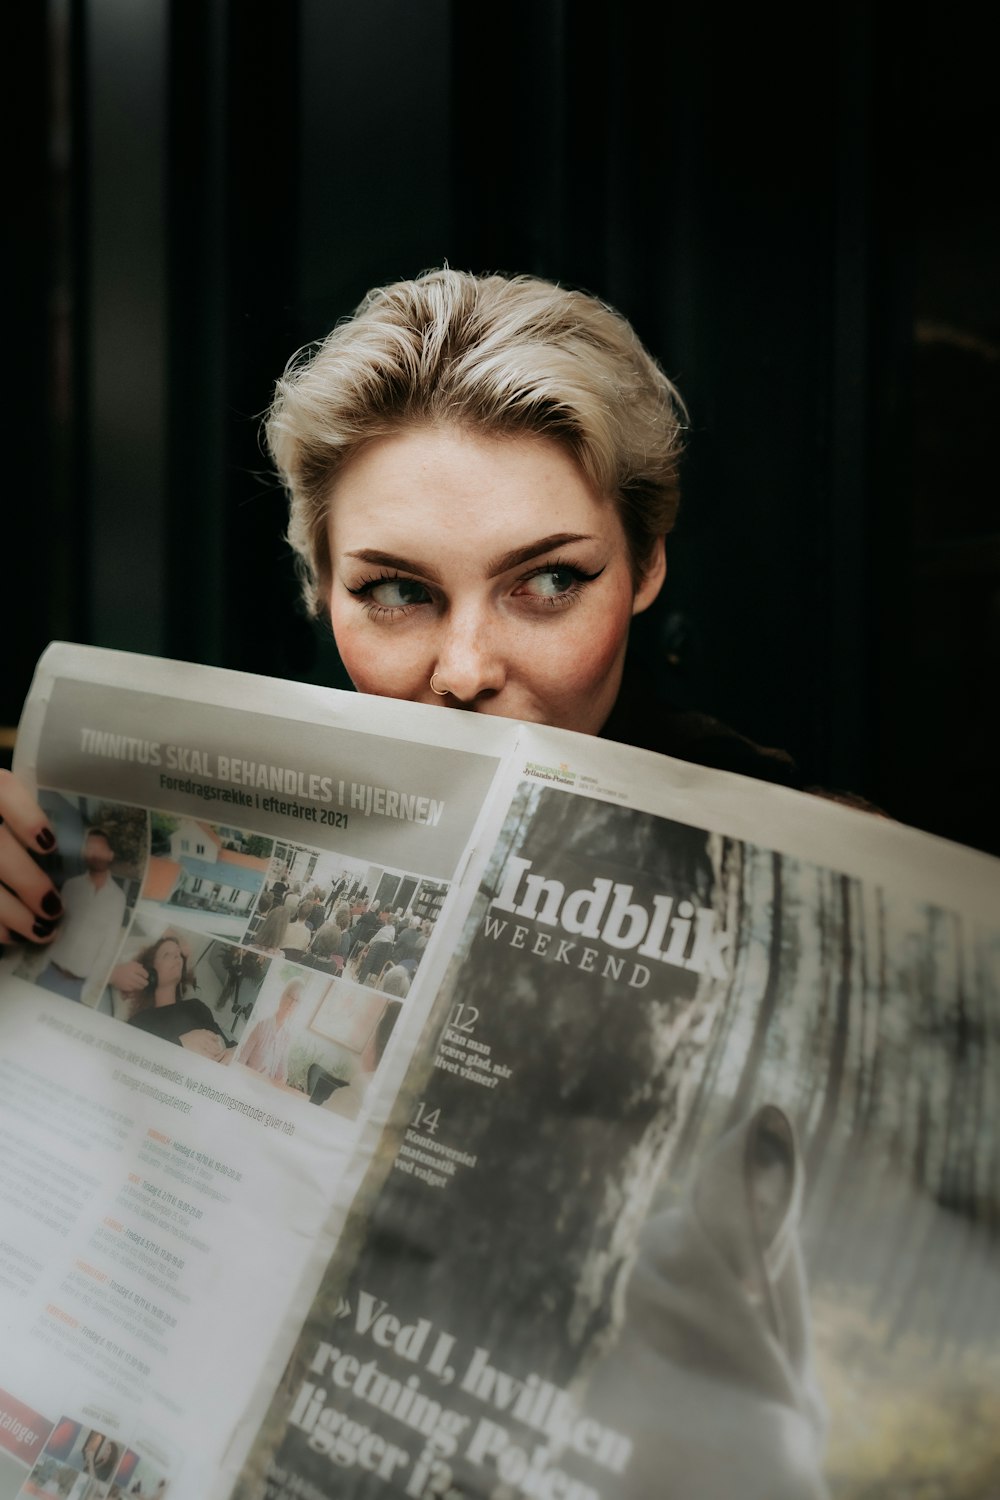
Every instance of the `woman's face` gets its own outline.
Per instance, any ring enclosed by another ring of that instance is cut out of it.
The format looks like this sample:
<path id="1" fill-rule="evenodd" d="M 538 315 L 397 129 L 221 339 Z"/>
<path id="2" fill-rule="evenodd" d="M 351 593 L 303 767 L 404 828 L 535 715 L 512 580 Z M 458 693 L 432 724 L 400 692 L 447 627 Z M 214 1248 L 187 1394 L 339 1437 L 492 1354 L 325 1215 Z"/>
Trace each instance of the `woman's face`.
<path id="1" fill-rule="evenodd" d="M 298 1003 L 299 997 L 299 987 L 288 986 L 282 994 L 277 1007 L 276 1019 L 278 1026 L 283 1025 L 294 1011 Z"/>
<path id="2" fill-rule="evenodd" d="M 662 543 L 636 592 L 624 532 L 614 504 L 596 493 L 567 451 L 553 440 L 533 436 L 497 438 L 453 427 L 412 428 L 365 446 L 344 468 L 332 489 L 329 528 L 332 568 L 330 616 L 341 659 L 359 692 L 462 708 L 597 734 L 607 718 L 618 694 L 630 619 L 655 599 L 665 572 Z M 447 695 L 437 696 L 430 686 L 431 675 Z"/>
<path id="3" fill-rule="evenodd" d="M 183 971 L 183 957 L 179 945 L 172 940 L 167 940 L 159 946 L 153 959 L 153 966 L 156 972 L 158 987 L 175 985 L 180 981 Z"/>

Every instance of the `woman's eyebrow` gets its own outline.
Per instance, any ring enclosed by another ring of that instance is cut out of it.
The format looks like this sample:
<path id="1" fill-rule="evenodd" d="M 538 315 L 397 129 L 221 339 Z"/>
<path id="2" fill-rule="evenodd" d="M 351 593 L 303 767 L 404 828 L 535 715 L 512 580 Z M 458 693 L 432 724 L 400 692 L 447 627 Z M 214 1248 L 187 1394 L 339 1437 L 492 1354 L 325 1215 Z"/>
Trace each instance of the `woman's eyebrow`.
<path id="1" fill-rule="evenodd" d="M 593 539 L 589 534 L 556 533 L 534 541 L 526 545 L 509 551 L 493 559 L 487 566 L 487 578 L 493 578 L 519 565 L 553 549 L 573 543 Z"/>
<path id="2" fill-rule="evenodd" d="M 591 534 L 557 533 L 536 540 L 497 556 L 488 562 L 485 574 L 486 578 L 494 578 L 523 563 L 561 546 L 592 539 Z M 431 565 L 414 558 L 405 558 L 399 555 L 377 549 L 361 549 L 344 554 L 348 558 L 372 565 L 417 574 L 435 583 L 440 582 L 440 573 Z"/>
<path id="3" fill-rule="evenodd" d="M 401 571 L 419 574 L 434 582 L 440 582 L 438 571 L 430 565 L 415 559 L 407 559 L 397 555 L 376 549 L 361 549 L 356 551 L 345 553 L 346 557 L 375 566 L 391 568 Z"/>

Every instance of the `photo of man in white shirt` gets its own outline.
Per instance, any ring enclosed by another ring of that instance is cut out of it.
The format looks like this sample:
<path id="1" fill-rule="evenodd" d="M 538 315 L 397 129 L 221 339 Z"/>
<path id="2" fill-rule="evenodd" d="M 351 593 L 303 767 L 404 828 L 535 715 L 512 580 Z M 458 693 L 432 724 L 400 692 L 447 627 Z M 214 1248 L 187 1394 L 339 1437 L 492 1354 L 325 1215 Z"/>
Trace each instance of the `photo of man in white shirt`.
<path id="1" fill-rule="evenodd" d="M 77 1002 L 82 1001 L 89 982 L 101 986 L 110 968 L 121 936 L 126 904 L 125 894 L 110 872 L 117 856 L 109 833 L 100 826 L 87 829 L 81 853 L 85 872 L 64 881 L 61 891 L 64 915 L 58 936 L 48 949 L 48 963 L 34 981 L 40 986 Z"/>

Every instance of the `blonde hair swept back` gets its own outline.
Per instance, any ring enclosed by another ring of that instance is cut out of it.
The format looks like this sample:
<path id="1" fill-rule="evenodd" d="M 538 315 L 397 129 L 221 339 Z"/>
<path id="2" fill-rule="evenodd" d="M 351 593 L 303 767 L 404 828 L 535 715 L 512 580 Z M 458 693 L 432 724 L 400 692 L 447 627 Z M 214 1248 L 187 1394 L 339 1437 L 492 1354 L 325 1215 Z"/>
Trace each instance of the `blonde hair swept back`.
<path id="1" fill-rule="evenodd" d="M 297 352 L 278 381 L 265 429 L 268 448 L 290 499 L 289 543 L 298 555 L 306 603 L 313 614 L 324 614 L 332 577 L 327 524 L 331 488 L 342 467 L 363 444 L 411 425 L 451 424 L 498 435 L 541 435 L 562 443 L 598 492 L 616 502 L 629 545 L 634 578 L 638 584 L 655 542 L 673 527 L 678 504 L 677 471 L 686 412 L 678 392 L 621 315 L 594 297 L 530 276 L 477 276 L 443 267 L 369 292 L 357 309 L 322 341 Z"/>

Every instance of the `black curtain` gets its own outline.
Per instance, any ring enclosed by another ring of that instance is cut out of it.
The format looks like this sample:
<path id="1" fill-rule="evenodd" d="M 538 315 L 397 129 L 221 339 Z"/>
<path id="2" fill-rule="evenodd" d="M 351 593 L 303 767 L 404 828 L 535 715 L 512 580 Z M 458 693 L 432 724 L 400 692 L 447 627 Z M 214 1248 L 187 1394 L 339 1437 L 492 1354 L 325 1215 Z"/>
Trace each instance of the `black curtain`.
<path id="1" fill-rule="evenodd" d="M 859 790 L 904 820 L 1000 852 L 1000 822 L 987 723 L 1000 661 L 1000 535 L 987 439 L 996 424 L 1000 339 L 1000 217 L 989 52 L 969 0 L 940 28 L 930 8 L 834 3 L 762 14 L 726 7 L 520 0 L 493 9 L 456 1 L 170 0 L 139 7 L 55 0 L 25 9 L 12 89 L 16 286 L 9 313 L 19 360 L 4 566 L 18 600 L 3 682 L 0 723 L 14 724 L 38 651 L 55 635 L 343 686 L 330 639 L 300 615 L 280 496 L 259 447 L 259 419 L 286 358 L 350 310 L 370 285 L 436 264 L 533 272 L 596 292 L 623 310 L 684 392 L 692 415 L 683 504 L 664 595 L 634 641 L 661 695 L 714 712 L 756 738 L 792 749 L 816 782 Z"/>

